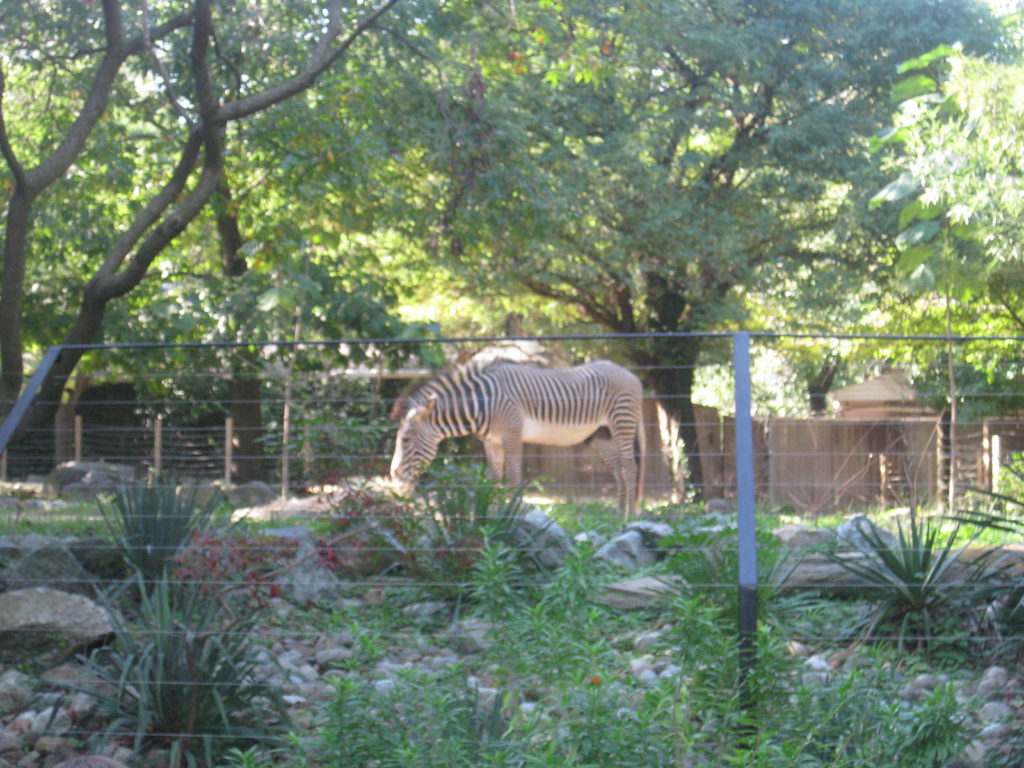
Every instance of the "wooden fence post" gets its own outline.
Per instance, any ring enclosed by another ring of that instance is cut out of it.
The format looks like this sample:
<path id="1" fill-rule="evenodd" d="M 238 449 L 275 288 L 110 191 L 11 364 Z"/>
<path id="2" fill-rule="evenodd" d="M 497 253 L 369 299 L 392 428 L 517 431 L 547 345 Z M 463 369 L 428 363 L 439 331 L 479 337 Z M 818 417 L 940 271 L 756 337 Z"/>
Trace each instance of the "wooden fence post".
<path id="1" fill-rule="evenodd" d="M 154 477 L 158 477 L 161 473 L 162 467 L 163 439 L 163 420 L 161 416 L 157 416 L 154 423 L 154 462 L 153 469 Z"/>
<path id="2" fill-rule="evenodd" d="M 74 460 L 77 462 L 81 462 L 82 458 L 82 416 L 77 414 L 74 416 Z"/>

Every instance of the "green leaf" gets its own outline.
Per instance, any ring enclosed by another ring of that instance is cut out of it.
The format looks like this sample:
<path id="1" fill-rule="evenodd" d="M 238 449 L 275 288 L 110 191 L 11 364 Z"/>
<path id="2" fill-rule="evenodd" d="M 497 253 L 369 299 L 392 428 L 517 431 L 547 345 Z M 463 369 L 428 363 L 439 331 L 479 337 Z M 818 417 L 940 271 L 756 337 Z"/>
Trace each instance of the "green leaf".
<path id="1" fill-rule="evenodd" d="M 269 312 L 281 305 L 287 308 L 292 306 L 294 298 L 293 293 L 290 288 L 283 286 L 275 286 L 259 296 L 257 303 L 258 308 L 264 312 Z"/>
<path id="2" fill-rule="evenodd" d="M 900 64 L 898 71 L 901 74 L 914 70 L 922 69 L 926 68 L 935 61 L 957 53 L 958 48 L 950 45 L 942 44 L 921 55 L 908 60 Z"/>
<path id="3" fill-rule="evenodd" d="M 908 276 L 921 265 L 931 259 L 934 254 L 935 250 L 934 246 L 924 244 L 908 249 L 902 253 L 896 263 L 895 267 L 897 274 L 904 276 Z"/>
<path id="4" fill-rule="evenodd" d="M 892 89 L 891 102 L 897 104 L 915 97 L 935 93 L 938 89 L 938 84 L 934 78 L 918 73 L 899 81 Z"/>
<path id="5" fill-rule="evenodd" d="M 901 142 L 907 138 L 909 131 L 905 126 L 893 126 L 870 137 L 869 142 L 869 151 L 873 153 L 878 151 L 883 147 L 889 144 Z"/>
<path id="6" fill-rule="evenodd" d="M 919 200 L 915 200 L 904 207 L 900 214 L 899 223 L 899 228 L 902 230 L 906 229 L 914 220 L 918 219 L 927 220 L 936 218 L 943 212 L 943 208 L 936 204 L 924 204 Z"/>
<path id="7" fill-rule="evenodd" d="M 886 202 L 891 202 L 903 199 L 917 192 L 919 188 L 919 184 L 914 176 L 907 172 L 902 172 L 898 178 L 887 185 L 870 200 L 870 209 L 875 209 Z"/>
<path id="8" fill-rule="evenodd" d="M 940 226 L 938 222 L 930 220 L 918 222 L 909 228 L 903 231 L 897 236 L 896 241 L 897 245 L 902 248 L 910 248 L 929 241 L 939 230 Z"/>

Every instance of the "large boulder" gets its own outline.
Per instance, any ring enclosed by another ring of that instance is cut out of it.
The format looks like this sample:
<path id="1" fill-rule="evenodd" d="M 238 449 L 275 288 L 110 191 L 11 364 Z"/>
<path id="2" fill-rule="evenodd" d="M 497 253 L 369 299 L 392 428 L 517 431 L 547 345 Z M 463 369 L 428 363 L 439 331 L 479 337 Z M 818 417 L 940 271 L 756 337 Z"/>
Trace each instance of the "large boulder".
<path id="1" fill-rule="evenodd" d="M 57 542 L 38 547 L 23 548 L 20 555 L 10 560 L 0 571 L 0 590 L 14 590 L 45 586 L 64 591 L 90 596 L 94 594 L 94 578 L 80 563 L 63 543 Z"/>
<path id="2" fill-rule="evenodd" d="M 630 530 L 617 535 L 598 550 L 593 557 L 628 571 L 634 571 L 654 565 L 658 558 L 657 553 L 644 545 L 644 538 L 641 532 L 636 530 Z"/>
<path id="3" fill-rule="evenodd" d="M 638 610 L 663 603 L 686 588 L 686 582 L 680 577 L 671 575 L 634 578 L 607 584 L 591 599 L 595 602 L 610 608 L 620 610 Z"/>
<path id="4" fill-rule="evenodd" d="M 92 500 L 103 494 L 113 492 L 117 487 L 130 484 L 136 481 L 136 469 L 130 466 L 105 462 L 72 461 L 59 464 L 51 473 L 50 480 L 60 496 L 70 501 L 87 501 Z"/>
<path id="5" fill-rule="evenodd" d="M 336 596 L 340 588 L 340 582 L 334 574 L 322 565 L 317 539 L 309 529 L 302 526 L 291 526 L 283 528 L 268 529 L 265 534 L 298 542 L 297 551 L 291 563 L 281 570 L 276 582 L 284 598 L 297 605 L 305 605 L 320 599 L 329 599 Z"/>
<path id="6" fill-rule="evenodd" d="M 871 555 L 876 549 L 876 541 L 886 548 L 895 549 L 899 547 L 899 540 L 891 533 L 882 529 L 863 515 L 858 515 L 840 524 L 836 530 L 836 537 L 840 543 Z"/>
<path id="7" fill-rule="evenodd" d="M 0 664 L 29 664 L 41 668 L 55 666 L 80 650 L 98 642 L 114 631 L 107 611 L 87 597 L 46 587 L 34 587 L 0 593 Z"/>
<path id="8" fill-rule="evenodd" d="M 248 508 L 270 504 L 279 498 L 279 493 L 262 481 L 251 481 L 229 488 L 227 494 L 229 503 L 236 507 Z"/>
<path id="9" fill-rule="evenodd" d="M 532 508 L 515 521 L 512 531 L 513 541 L 522 551 L 528 561 L 532 560 L 542 567 L 554 569 L 563 564 L 572 549 L 572 541 L 562 527 L 540 509 Z"/>

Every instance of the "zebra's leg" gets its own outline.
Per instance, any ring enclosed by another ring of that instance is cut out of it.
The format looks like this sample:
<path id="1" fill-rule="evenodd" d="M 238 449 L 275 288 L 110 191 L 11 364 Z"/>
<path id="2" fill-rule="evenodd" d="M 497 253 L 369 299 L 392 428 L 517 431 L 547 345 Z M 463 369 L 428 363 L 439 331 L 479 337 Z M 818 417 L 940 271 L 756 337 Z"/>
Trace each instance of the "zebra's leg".
<path id="1" fill-rule="evenodd" d="M 631 510 L 630 503 L 630 466 L 624 461 L 622 452 L 618 445 L 616 440 L 602 437 L 593 437 L 590 443 L 609 467 L 616 485 L 618 511 L 628 519 Z"/>
<path id="2" fill-rule="evenodd" d="M 505 458 L 506 454 L 504 445 L 502 440 L 491 437 L 482 438 L 483 444 L 488 466 L 487 475 L 490 480 L 497 481 L 503 480 L 505 475 Z"/>
<path id="3" fill-rule="evenodd" d="M 618 488 L 619 511 L 628 519 L 636 514 L 639 502 L 640 473 L 642 469 L 641 463 L 636 453 L 636 430 L 641 427 L 630 421 L 624 423 L 613 423 L 611 430 L 611 439 L 614 465 L 619 469 L 616 477 Z"/>

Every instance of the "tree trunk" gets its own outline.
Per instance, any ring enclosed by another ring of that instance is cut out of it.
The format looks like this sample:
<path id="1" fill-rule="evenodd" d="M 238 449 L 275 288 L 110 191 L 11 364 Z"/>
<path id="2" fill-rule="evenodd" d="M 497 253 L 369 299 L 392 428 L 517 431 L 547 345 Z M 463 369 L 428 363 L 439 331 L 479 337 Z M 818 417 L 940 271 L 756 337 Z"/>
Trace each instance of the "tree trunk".
<path id="1" fill-rule="evenodd" d="M 255 376 L 235 371 L 229 382 L 229 397 L 234 425 L 233 452 L 234 458 L 231 469 L 232 481 L 236 483 L 244 483 L 256 480 L 267 481 L 268 468 L 262 439 L 263 433 L 261 414 L 260 380 Z"/>
<path id="2" fill-rule="evenodd" d="M 825 414 L 827 410 L 827 395 L 831 388 L 841 364 L 838 360 L 825 361 L 815 375 L 807 381 L 807 390 L 810 412 L 815 415 Z"/>
<path id="3" fill-rule="evenodd" d="M 699 337 L 657 338 L 652 359 L 657 361 L 643 376 L 645 383 L 655 394 L 661 406 L 671 418 L 677 422 L 685 450 L 687 471 L 686 489 L 692 499 L 699 501 L 704 500 L 704 479 L 698 437 L 698 431 L 692 393 L 696 370 L 695 364 L 699 355 L 701 341 Z"/>

